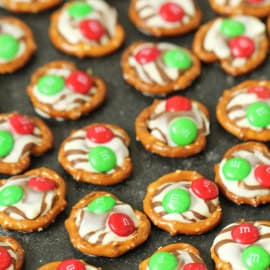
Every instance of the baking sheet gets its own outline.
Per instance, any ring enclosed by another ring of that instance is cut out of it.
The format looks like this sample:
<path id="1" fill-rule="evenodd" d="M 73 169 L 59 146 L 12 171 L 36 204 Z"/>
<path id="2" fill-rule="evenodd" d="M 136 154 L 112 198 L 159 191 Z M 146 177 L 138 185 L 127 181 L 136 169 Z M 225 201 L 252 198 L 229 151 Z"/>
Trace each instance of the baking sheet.
<path id="1" fill-rule="evenodd" d="M 104 58 L 79 60 L 73 57 L 67 56 L 56 50 L 49 41 L 47 32 L 49 24 L 50 11 L 36 15 L 19 15 L 33 30 L 38 46 L 38 50 L 34 58 L 20 71 L 12 75 L 0 76 L 0 112 L 18 111 L 27 114 L 35 114 L 25 90 L 31 75 L 36 69 L 47 62 L 59 59 L 71 60 L 83 69 L 91 68 L 95 74 L 103 78 L 107 85 L 109 92 L 107 100 L 102 107 L 88 116 L 75 121 L 58 122 L 51 120 L 45 120 L 53 131 L 55 138 L 54 149 L 39 157 L 32 158 L 31 169 L 43 166 L 53 169 L 63 176 L 67 184 L 67 195 L 68 205 L 64 212 L 58 216 L 55 222 L 41 232 L 24 234 L 15 232 L 0 231 L 1 234 L 14 236 L 24 247 L 26 256 L 23 270 L 33 270 L 48 262 L 72 257 L 81 259 L 107 270 L 115 269 L 120 270 L 138 269 L 139 262 L 153 253 L 158 247 L 177 242 L 186 242 L 192 244 L 200 250 L 202 256 L 210 269 L 214 269 L 209 252 L 210 247 L 215 236 L 219 230 L 229 223 L 243 219 L 251 220 L 258 219 L 270 219 L 269 205 L 254 208 L 249 206 L 237 206 L 221 196 L 221 202 L 223 210 L 223 216 L 221 224 L 214 230 L 201 236 L 185 236 L 181 235 L 173 237 L 153 226 L 151 235 L 146 243 L 134 250 L 118 258 L 113 259 L 89 257 L 82 254 L 73 248 L 64 227 L 64 221 L 67 217 L 72 206 L 82 197 L 92 191 L 103 190 L 112 192 L 136 208 L 142 210 L 142 203 L 147 185 L 161 176 L 178 169 L 196 170 L 207 178 L 214 179 L 213 165 L 220 160 L 225 150 L 240 141 L 224 131 L 218 124 L 215 115 L 215 106 L 223 90 L 248 79 L 269 79 L 269 58 L 262 67 L 248 75 L 234 78 L 225 74 L 220 68 L 218 64 L 203 65 L 201 76 L 185 91 L 179 93 L 201 101 L 207 105 L 211 113 L 211 131 L 205 151 L 194 157 L 183 159 L 176 159 L 162 158 L 145 151 L 140 143 L 135 141 L 134 122 L 137 114 L 144 108 L 152 103 L 153 98 L 144 96 L 124 83 L 121 73 L 120 64 L 120 58 L 124 48 L 134 41 L 143 40 L 155 41 L 155 38 L 148 37 L 138 32 L 129 20 L 127 13 L 129 1 L 125 0 L 110 0 L 109 2 L 117 8 L 121 22 L 126 30 L 127 36 L 124 46 L 117 52 Z M 76 129 L 93 122 L 107 122 L 119 125 L 129 133 L 132 139 L 130 150 L 134 165 L 133 175 L 127 181 L 112 187 L 100 187 L 89 184 L 75 182 L 61 167 L 57 160 L 57 156 L 59 145 L 72 129 Z M 193 37 L 193 33 L 180 37 L 162 39 L 190 48 Z M 203 11 L 203 21 L 205 22 L 215 17 L 206 0 L 197 0 Z M 1 9 L 0 15 L 10 15 L 10 13 Z"/>

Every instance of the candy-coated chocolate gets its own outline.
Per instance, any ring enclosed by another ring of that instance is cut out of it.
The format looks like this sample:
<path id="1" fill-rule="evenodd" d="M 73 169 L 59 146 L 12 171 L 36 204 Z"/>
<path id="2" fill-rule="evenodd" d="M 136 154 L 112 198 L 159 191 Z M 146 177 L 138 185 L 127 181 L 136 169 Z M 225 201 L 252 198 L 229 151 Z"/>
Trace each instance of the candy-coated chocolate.
<path id="1" fill-rule="evenodd" d="M 192 106 L 192 103 L 190 99 L 182 96 L 175 96 L 168 98 L 165 105 L 166 111 L 172 112 L 179 111 L 187 111 L 191 110 Z"/>
<path id="2" fill-rule="evenodd" d="M 167 213 L 182 213 L 188 210 L 191 204 L 191 198 L 189 192 L 183 189 L 177 188 L 170 190 L 164 197 L 162 201 L 162 206 Z"/>
<path id="3" fill-rule="evenodd" d="M 158 252 L 151 256 L 151 257 L 148 264 L 149 268 L 149 270 L 175 270 L 177 266 L 178 262 L 177 258 L 171 253 L 169 252 Z"/>
<path id="4" fill-rule="evenodd" d="M 4 187 L 0 192 L 0 206 L 8 206 L 13 205 L 20 201 L 23 197 L 24 196 L 24 192 L 21 186 L 13 185 L 9 185 L 11 186 Z"/>
<path id="5" fill-rule="evenodd" d="M 259 246 L 254 245 L 246 248 L 244 250 L 241 257 L 242 259 L 242 261 L 247 270 L 266 270 L 269 268 L 270 264 L 270 255 L 264 248 Z"/>
<path id="6" fill-rule="evenodd" d="M 222 33 L 226 36 L 231 38 L 236 37 L 242 35 L 245 31 L 245 26 L 240 22 L 236 20 L 232 19 L 224 19 L 221 24 L 221 28 L 220 29 Z"/>
<path id="7" fill-rule="evenodd" d="M 39 176 L 31 178 L 28 182 L 28 186 L 29 186 L 33 189 L 37 191 L 45 192 L 46 191 L 54 190 L 56 187 L 56 183 L 52 180 L 48 178 L 40 176 Z"/>
<path id="8" fill-rule="evenodd" d="M 262 99 L 266 99 L 270 98 L 270 88 L 263 86 L 258 86 L 260 85 L 252 87 L 251 87 L 247 89 L 247 92 L 250 93 L 255 93 L 258 97 Z"/>
<path id="9" fill-rule="evenodd" d="M 170 123 L 169 130 L 169 135 L 171 139 L 175 144 L 180 146 L 184 146 L 188 145 L 192 143 L 196 140 L 198 133 L 198 129 L 195 123 L 192 119 L 185 117 L 180 117 L 182 118 L 177 118 Z"/>
<path id="10" fill-rule="evenodd" d="M 94 83 L 92 78 L 89 74 L 85 73 L 87 72 L 79 71 L 78 70 L 73 72 L 66 78 L 66 83 L 68 87 L 69 87 L 75 92 L 82 94 L 88 94 L 90 91 Z"/>
<path id="11" fill-rule="evenodd" d="M 86 135 L 88 139 L 96 143 L 102 144 L 111 141 L 114 137 L 114 133 L 108 128 L 104 126 L 100 125 L 96 125 L 89 128 L 88 127 L 87 133 Z"/>
<path id="12" fill-rule="evenodd" d="M 101 172 L 106 172 L 110 171 L 115 168 L 117 161 L 115 153 L 109 148 L 105 146 L 97 146 L 93 148 L 92 148 L 89 153 L 88 156 L 89 161 L 92 166 L 96 171 Z"/>
<path id="13" fill-rule="evenodd" d="M 257 228 L 253 225 L 249 223 L 242 223 L 233 228 L 233 229 L 231 232 L 231 233 L 233 240 L 241 244 L 248 245 L 255 243 L 259 238 L 259 232 Z"/>
<path id="14" fill-rule="evenodd" d="M 0 248 L 0 270 L 5 270 L 9 269 L 9 268 L 12 264 L 12 259 L 11 255 L 7 252 L 7 250 L 1 247 Z"/>
<path id="15" fill-rule="evenodd" d="M 144 47 L 136 53 L 134 57 L 139 64 L 144 65 L 153 62 L 160 56 L 161 52 L 155 47 Z"/>
<path id="16" fill-rule="evenodd" d="M 168 51 L 163 55 L 163 60 L 166 66 L 167 65 L 169 67 L 179 69 L 185 69 L 183 70 L 190 68 L 192 62 L 191 58 L 189 54 L 183 50 L 177 49 L 173 49 Z"/>
<path id="17" fill-rule="evenodd" d="M 229 43 L 230 49 L 233 57 L 243 58 L 247 58 L 251 56 L 254 53 L 256 46 L 253 40 L 250 38 L 246 36 L 239 36 L 231 39 Z"/>
<path id="18" fill-rule="evenodd" d="M 104 35 L 106 31 L 103 25 L 98 20 L 94 19 L 87 19 L 82 21 L 81 22 L 79 26 L 79 27 L 82 34 L 85 38 L 94 41 L 99 41 Z"/>
<path id="19" fill-rule="evenodd" d="M 216 185 L 216 184 L 209 180 L 204 178 L 200 178 L 193 181 L 192 180 L 191 188 L 194 193 L 195 194 L 199 197 L 205 200 L 211 200 L 217 198 L 219 193 L 218 189 Z"/>
<path id="20" fill-rule="evenodd" d="M 3 130 L 1 131 L 0 132 L 0 158 L 3 157 L 4 157 L 9 154 L 12 150 L 14 145 L 14 141 L 13 136 L 7 131 Z"/>
<path id="21" fill-rule="evenodd" d="M 254 173 L 256 179 L 263 187 L 270 188 L 270 165 L 263 164 L 256 167 Z"/>
<path id="22" fill-rule="evenodd" d="M 69 259 L 64 261 L 59 264 L 56 270 L 86 270 L 86 268 L 84 264 L 79 260 L 75 259 Z"/>
<path id="23" fill-rule="evenodd" d="M 50 74 L 46 75 L 45 75 L 40 78 L 37 83 L 37 88 L 40 93 L 47 96 L 52 96 L 57 94 L 60 92 L 61 92 L 65 85 L 65 82 L 63 78 L 59 76 L 53 75 L 48 75 Z"/>
<path id="24" fill-rule="evenodd" d="M 9 122 L 15 131 L 19 134 L 25 135 L 29 134 L 33 134 L 35 126 L 34 125 L 34 124 L 30 118 L 24 115 L 17 114 L 10 116 Z"/>
<path id="25" fill-rule="evenodd" d="M 77 19 L 83 18 L 87 16 L 93 11 L 93 7 L 87 3 L 81 2 L 74 2 L 69 6 L 68 11 L 69 16 L 74 18 Z"/>
<path id="26" fill-rule="evenodd" d="M 200 263 L 189 263 L 183 266 L 183 270 L 208 270 L 206 266 L 204 264 Z"/>
<path id="27" fill-rule="evenodd" d="M 253 126 L 260 128 L 264 128 L 270 125 L 270 106 L 267 104 L 263 102 L 255 102 L 248 107 L 246 112 L 247 114 L 247 118 L 250 124 Z"/>
<path id="28" fill-rule="evenodd" d="M 168 2 L 161 5 L 159 12 L 160 16 L 167 22 L 169 22 L 173 23 L 181 21 L 185 15 L 185 11 L 184 10 L 179 4 L 172 2 Z"/>
<path id="29" fill-rule="evenodd" d="M 254 4 L 259 4 L 264 2 L 266 0 L 246 0 L 248 3 L 252 4 L 256 5 Z"/>
<path id="30" fill-rule="evenodd" d="M 13 36 L 6 34 L 1 34 L 0 37 L 0 59 L 5 59 L 3 60 L 9 61 L 15 58 L 19 50 L 19 43 Z"/>
<path id="31" fill-rule="evenodd" d="M 134 232 L 136 228 L 135 227 L 134 223 L 131 218 L 127 215 L 122 213 L 114 213 L 110 215 L 108 222 L 108 224 L 110 228 L 113 232 L 119 236 L 124 237 L 128 236 Z"/>
<path id="32" fill-rule="evenodd" d="M 102 196 L 97 198 L 90 203 L 89 203 L 88 207 L 87 207 L 90 212 L 97 214 L 102 214 L 107 212 L 108 211 L 109 211 L 115 206 L 116 200 L 110 196 Z"/>
<path id="33" fill-rule="evenodd" d="M 223 166 L 222 171 L 227 180 L 236 181 L 242 180 L 248 176 L 251 171 L 251 167 L 250 163 L 246 160 L 242 158 L 240 158 L 234 157 L 227 160 Z"/>

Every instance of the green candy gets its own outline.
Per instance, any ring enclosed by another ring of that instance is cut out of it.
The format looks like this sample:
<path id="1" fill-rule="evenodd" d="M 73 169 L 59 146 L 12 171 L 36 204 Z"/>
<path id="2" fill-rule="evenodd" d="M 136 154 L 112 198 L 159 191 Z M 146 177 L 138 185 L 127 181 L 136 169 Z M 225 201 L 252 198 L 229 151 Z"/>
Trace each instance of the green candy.
<path id="1" fill-rule="evenodd" d="M 221 28 L 220 29 L 223 34 L 228 37 L 233 38 L 231 37 L 236 37 L 242 35 L 245 31 L 245 25 L 238 21 L 231 19 L 224 19 L 221 24 Z"/>
<path id="2" fill-rule="evenodd" d="M 12 36 L 7 34 L 1 34 L 0 37 L 0 58 L 5 60 L 8 61 L 9 61 L 15 58 L 19 50 L 19 41 Z"/>
<path id="3" fill-rule="evenodd" d="M 38 80 L 37 87 L 38 91 L 42 94 L 48 96 L 52 96 L 57 94 L 62 91 L 65 85 L 65 83 L 64 79 L 58 76 L 54 75 L 44 75 Z"/>
<path id="4" fill-rule="evenodd" d="M 102 214 L 106 212 L 111 210 L 115 205 L 116 202 L 115 199 L 110 196 L 106 195 L 106 196 L 99 197 L 94 200 L 89 204 L 87 208 L 89 212 L 91 212 L 97 214 Z"/>
<path id="5" fill-rule="evenodd" d="M 178 118 L 174 120 L 170 123 L 169 130 L 169 135 L 171 139 L 176 145 L 180 146 L 184 146 L 188 145 L 192 143 L 196 140 L 198 133 L 198 129 L 195 123 L 192 119 L 184 117 L 180 118 Z"/>
<path id="6" fill-rule="evenodd" d="M 189 54 L 183 50 L 177 49 L 173 49 L 168 51 L 163 55 L 163 60 L 165 64 L 169 67 L 179 69 L 188 69 L 191 65 L 192 63 L 191 58 Z"/>
<path id="7" fill-rule="evenodd" d="M 77 18 L 83 18 L 90 14 L 93 10 L 92 6 L 86 3 L 82 2 L 76 2 L 72 4 L 71 4 L 69 8 L 68 9 L 68 13 L 70 17 Z"/>
<path id="8" fill-rule="evenodd" d="M 151 257 L 148 264 L 149 268 L 149 270 L 175 270 L 178 264 L 178 261 L 176 257 L 172 254 L 168 252 L 158 252 L 151 256 Z"/>
<path id="9" fill-rule="evenodd" d="M 162 206 L 167 213 L 182 213 L 188 210 L 190 206 L 191 202 L 190 194 L 186 190 L 178 188 L 174 188 L 176 189 L 171 190 L 168 192 L 167 192 L 162 201 Z"/>
<path id="10" fill-rule="evenodd" d="M 234 157 L 235 158 L 231 158 L 226 161 L 222 168 L 222 171 L 227 180 L 236 181 L 242 180 L 246 178 L 248 176 L 252 169 L 250 163 L 246 160 L 242 158 Z"/>
<path id="11" fill-rule="evenodd" d="M 13 148 L 14 144 L 14 140 L 12 136 L 8 131 L 2 131 L 4 130 L 0 131 L 0 158 L 7 156 L 11 151 Z"/>
<path id="12" fill-rule="evenodd" d="M 0 206 L 8 206 L 13 205 L 20 201 L 22 198 L 24 194 L 24 192 L 21 186 L 15 185 L 9 185 L 11 186 L 4 187 L 0 192 Z"/>
<path id="13" fill-rule="evenodd" d="M 90 163 L 95 170 L 99 172 L 107 172 L 115 168 L 117 160 L 116 157 L 115 153 L 109 148 L 104 146 L 98 146 L 91 149 L 88 155 L 88 159 Z"/>
<path id="14" fill-rule="evenodd" d="M 264 128 L 270 125 L 270 106 L 267 104 L 263 102 L 256 102 L 254 103 L 248 107 L 246 112 L 248 121 L 252 126 L 260 128 Z"/>
<path id="15" fill-rule="evenodd" d="M 247 270 L 267 270 L 270 265 L 270 256 L 268 252 L 263 248 L 259 246 L 253 245 L 244 249 L 244 250 L 241 257 L 243 263 Z"/>

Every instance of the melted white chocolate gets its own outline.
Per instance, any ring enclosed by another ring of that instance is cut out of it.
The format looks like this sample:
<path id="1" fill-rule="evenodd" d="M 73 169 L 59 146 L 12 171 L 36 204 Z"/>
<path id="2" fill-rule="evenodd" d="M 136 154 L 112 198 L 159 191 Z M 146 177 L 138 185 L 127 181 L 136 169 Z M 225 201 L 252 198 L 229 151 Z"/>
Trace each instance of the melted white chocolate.
<path id="1" fill-rule="evenodd" d="M 97 88 L 94 86 L 91 88 L 88 94 L 81 94 L 74 91 L 66 85 L 64 87 L 58 94 L 51 96 L 44 95 L 37 90 L 39 89 L 36 84 L 33 89 L 33 93 L 40 102 L 46 105 L 50 106 L 55 110 L 60 111 L 64 111 L 64 112 L 73 110 L 78 108 L 91 100 L 92 96 L 97 92 Z M 62 77 L 64 80 L 70 75 L 72 71 L 66 68 L 53 68 L 48 70 L 44 75 L 54 75 Z M 36 111 L 43 116 L 45 116 L 38 112 L 40 111 Z"/>
<path id="2" fill-rule="evenodd" d="M 86 131 L 82 129 L 73 133 L 65 144 L 64 148 L 67 159 L 72 162 L 75 169 L 80 169 L 84 170 L 88 172 L 97 172 L 91 165 L 88 159 L 88 154 L 91 148 L 98 146 L 105 146 L 111 149 L 115 153 L 117 162 L 117 167 L 121 167 L 124 163 L 126 157 L 128 157 L 129 153 L 128 149 L 123 140 L 117 132 L 116 130 L 111 129 L 116 136 L 110 141 L 106 143 L 101 144 L 95 143 L 91 141 L 86 138 Z M 113 173 L 114 169 L 106 173 L 108 174 Z"/>
<path id="3" fill-rule="evenodd" d="M 134 211 L 130 205 L 122 203 L 121 201 L 117 201 L 115 206 L 109 211 L 103 214 L 95 214 L 88 211 L 87 207 L 82 209 L 77 212 L 76 219 L 76 224 L 78 228 L 79 234 L 80 236 L 90 243 L 95 244 L 97 243 L 105 245 L 114 241 L 122 242 L 134 236 L 134 233 L 126 237 L 122 237 L 115 234 L 109 227 L 107 222 L 110 215 L 114 213 L 121 213 L 125 214 L 130 217 L 134 224 L 135 228 L 138 228 L 139 222 L 137 217 Z"/>
<path id="4" fill-rule="evenodd" d="M 191 188 L 191 181 L 182 181 L 177 183 L 176 182 L 166 183 L 162 185 L 158 188 L 157 193 L 153 198 L 152 203 L 153 203 L 154 211 L 162 216 L 163 219 L 170 221 L 176 221 L 186 223 L 191 223 L 195 222 L 200 221 L 209 217 L 213 214 L 213 209 L 208 208 L 210 203 L 212 207 L 216 209 L 219 204 L 219 200 L 218 198 L 210 200 L 206 203 L 206 201 L 200 198 L 194 194 Z M 191 201 L 190 208 L 186 211 L 181 214 L 175 213 L 168 213 L 164 212 L 164 208 L 162 206 L 162 201 L 164 197 L 165 197 L 167 193 L 176 188 L 186 190 L 190 195 Z M 159 190 L 163 190 L 160 192 L 159 194 Z"/>
<path id="5" fill-rule="evenodd" d="M 228 190 L 237 196 L 241 197 L 250 198 L 266 195 L 270 195 L 270 188 L 263 188 L 256 179 L 254 173 L 255 168 L 259 165 L 264 164 L 270 165 L 270 159 L 261 152 L 256 150 L 252 151 L 241 150 L 233 153 L 233 157 L 237 157 L 242 158 L 248 161 L 251 165 L 252 169 L 250 173 L 246 178 L 239 181 L 233 181 L 227 180 L 222 171 L 224 165 L 227 160 L 223 159 L 220 165 L 219 173 L 221 181 L 226 188 Z"/>
<path id="6" fill-rule="evenodd" d="M 161 85 L 165 85 L 173 81 L 175 81 L 181 76 L 178 69 L 167 66 L 162 59 L 162 55 L 167 51 L 173 49 L 182 49 L 182 48 L 173 44 L 167 43 L 156 43 L 158 44 L 150 43 L 145 43 L 136 48 L 132 53 L 128 59 L 129 65 L 134 68 L 136 72 L 138 77 L 144 82 L 149 83 Z M 156 61 L 152 62 L 142 65 L 137 62 L 134 56 L 135 56 L 137 52 L 144 48 L 148 48 L 149 47 L 155 47 L 163 52 L 160 56 Z"/>
<path id="7" fill-rule="evenodd" d="M 3 64 L 14 61 L 15 59 L 19 57 L 25 52 L 26 48 L 26 43 L 24 39 L 25 38 L 25 34 L 23 30 L 18 26 L 9 22 L 5 22 L 3 19 L 1 22 L 0 20 L 0 35 L 2 34 L 6 34 L 10 35 L 16 39 L 19 43 L 19 49 L 14 59 L 10 60 L 6 60 L 2 58 L 0 58 L 0 64 Z"/>
<path id="8" fill-rule="evenodd" d="M 196 124 L 199 129 L 203 129 L 203 133 L 206 137 L 210 132 L 209 125 L 209 120 L 203 112 L 199 110 L 198 106 L 194 103 L 192 103 L 192 108 L 190 111 L 170 112 L 166 112 L 165 105 L 166 107 L 166 101 L 161 101 L 155 109 L 153 115 L 161 115 L 154 119 L 150 119 L 147 124 L 147 126 L 150 131 L 152 135 L 163 142 L 167 142 L 168 146 L 177 146 L 171 139 L 169 135 L 169 127 L 172 121 L 179 117 L 187 117 L 193 120 Z"/>
<path id="9" fill-rule="evenodd" d="M 98 43 L 92 40 L 86 39 L 82 34 L 79 29 L 79 24 L 82 20 L 89 19 L 94 19 L 99 21 L 107 31 L 107 35 L 104 35 L 99 42 L 101 44 L 105 44 L 109 41 L 110 37 L 115 36 L 115 29 L 117 22 L 117 13 L 116 9 L 108 5 L 105 1 L 99 0 L 86 0 L 84 1 L 93 7 L 93 11 L 86 17 L 82 19 L 75 19 L 70 17 L 66 8 L 61 13 L 59 17 L 58 24 L 58 31 L 69 43 L 74 44 L 81 42 L 89 43 L 90 44 L 97 45 Z"/>
<path id="10" fill-rule="evenodd" d="M 215 21 L 206 34 L 204 39 L 203 46 L 205 50 L 215 53 L 216 56 L 221 59 L 228 58 L 232 57 L 229 45 L 227 39 L 223 35 L 220 30 L 220 28 L 223 20 L 224 19 L 220 18 Z M 250 38 L 254 41 L 256 47 L 253 56 L 259 48 L 259 44 L 262 36 L 265 35 L 266 29 L 264 24 L 258 19 L 254 17 L 250 16 L 238 15 L 231 18 L 242 23 L 245 27 L 245 31 L 242 35 L 246 36 Z M 241 66 L 245 64 L 247 60 L 246 58 L 234 58 L 231 60 L 233 66 L 237 67 Z"/>
<path id="11" fill-rule="evenodd" d="M 18 220 L 34 220 L 39 217 L 46 215 L 47 212 L 51 210 L 56 194 L 56 189 L 50 191 L 44 192 L 37 191 L 28 186 L 27 181 L 36 175 L 28 176 L 21 175 L 20 177 L 16 176 L 9 179 L 5 182 L 5 184 L 0 187 L 0 191 L 9 186 L 16 185 L 20 186 L 23 189 L 24 193 L 23 197 L 20 201 L 15 204 L 11 206 L 0 206 L 0 211 L 4 211 L 7 214 L 12 218 Z"/>
<path id="12" fill-rule="evenodd" d="M 11 126 L 8 120 L 1 123 L 0 124 L 0 130 L 4 130 L 10 132 L 12 135 L 14 140 L 14 144 L 13 148 L 10 153 L 6 156 L 2 158 L 0 158 L 1 161 L 7 163 L 13 163 L 18 162 L 20 158 L 24 155 L 27 155 L 29 152 L 29 150 L 25 151 L 25 148 L 27 148 L 27 146 L 31 146 L 33 144 L 38 146 L 41 142 L 41 130 L 37 127 L 34 128 L 34 130 L 33 134 L 25 135 L 19 134 L 14 131 Z"/>
<path id="13" fill-rule="evenodd" d="M 236 242 L 232 239 L 231 232 L 228 228 L 233 227 L 238 225 L 238 223 L 234 223 L 227 226 L 218 234 L 213 243 L 212 248 L 219 246 L 217 250 L 217 255 L 219 259 L 225 262 L 229 262 L 231 266 L 231 269 L 240 270 L 246 270 L 246 268 L 243 264 L 241 260 L 243 250 L 249 245 L 240 244 Z M 270 234 L 270 227 L 265 225 L 260 224 L 260 222 L 255 222 L 253 225 L 258 228 L 261 238 L 251 245 L 257 245 L 263 247 L 270 254 L 270 237 L 263 238 L 262 236 Z"/>
<path id="14" fill-rule="evenodd" d="M 185 15 L 181 21 L 175 22 L 169 22 L 165 20 L 161 17 L 159 13 L 160 7 L 164 4 L 168 2 L 168 0 L 137 0 L 136 3 L 136 10 L 138 14 L 139 17 L 143 20 L 146 25 L 150 27 L 173 28 L 177 27 L 181 25 L 189 23 L 191 17 L 195 15 L 195 8 L 194 1 L 192 0 L 172 0 L 169 2 L 175 3 L 181 6 L 181 8 L 185 11 Z"/>

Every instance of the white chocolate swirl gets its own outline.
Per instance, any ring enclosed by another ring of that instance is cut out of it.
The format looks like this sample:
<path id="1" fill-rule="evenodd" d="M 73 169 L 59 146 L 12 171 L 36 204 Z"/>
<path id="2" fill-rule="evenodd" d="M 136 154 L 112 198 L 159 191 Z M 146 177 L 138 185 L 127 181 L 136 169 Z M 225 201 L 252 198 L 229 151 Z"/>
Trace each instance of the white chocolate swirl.
<path id="1" fill-rule="evenodd" d="M 66 85 L 64 87 L 61 91 L 55 95 L 51 96 L 44 95 L 38 91 L 37 85 L 34 85 L 33 93 L 40 102 L 48 106 L 54 110 L 66 112 L 66 111 L 70 111 L 76 109 L 90 101 L 92 97 L 97 91 L 96 86 L 93 86 L 90 90 L 88 94 L 81 94 L 74 91 Z M 72 71 L 66 68 L 52 68 L 47 70 L 47 72 L 43 75 L 54 75 L 62 77 L 65 81 Z M 40 114 L 38 109 L 37 113 L 44 117 L 43 110 Z"/>
<path id="2" fill-rule="evenodd" d="M 12 264 L 6 269 L 4 270 L 14 270 L 17 268 L 15 268 L 16 266 L 17 254 L 15 253 L 11 247 L 11 246 L 4 242 L 0 242 L 0 247 L 5 249 L 9 254 L 12 258 Z"/>
<path id="3" fill-rule="evenodd" d="M 25 135 L 16 133 L 13 129 L 8 120 L 8 119 L 4 118 L 0 118 L 0 130 L 4 130 L 7 131 L 12 134 L 14 140 L 14 144 L 13 148 L 10 153 L 6 156 L 2 158 L 0 158 L 0 161 L 7 163 L 14 163 L 19 161 L 21 157 L 22 157 L 29 154 L 33 145 L 38 145 L 40 144 L 42 140 L 42 136 L 41 131 L 37 126 L 35 126 L 33 134 L 31 134 Z"/>
<path id="4" fill-rule="evenodd" d="M 270 166 L 270 154 L 266 155 L 258 150 L 239 150 L 241 151 L 234 152 L 232 156 L 233 157 L 243 158 L 249 162 L 252 168 L 248 176 L 240 181 L 233 181 L 227 180 L 222 171 L 222 169 L 227 159 L 223 159 L 221 162 L 219 172 L 220 178 L 223 184 L 226 188 L 228 190 L 237 196 L 241 197 L 250 198 L 256 198 L 257 196 L 270 195 L 270 189 L 268 188 L 262 187 L 256 179 L 254 173 L 255 168 L 259 165 L 265 164 Z"/>
<path id="5" fill-rule="evenodd" d="M 187 24 L 190 20 L 191 17 L 194 16 L 195 12 L 195 8 L 194 1 L 192 0 L 172 0 L 169 2 L 175 3 L 181 6 L 181 8 L 185 11 L 185 15 L 181 21 L 175 22 L 169 22 L 165 20 L 161 17 L 159 13 L 160 7 L 164 4 L 168 2 L 168 0 L 137 0 L 136 3 L 136 10 L 138 14 L 138 15 L 144 22 L 147 26 L 151 27 L 170 28 L 174 28 L 184 24 Z"/>
<path id="6" fill-rule="evenodd" d="M 76 217 L 76 225 L 78 228 L 79 235 L 87 241 L 92 244 L 101 244 L 105 245 L 114 241 L 123 242 L 134 236 L 134 234 L 136 231 L 129 236 L 123 237 L 116 235 L 109 227 L 107 222 L 110 215 L 114 213 L 120 213 L 125 214 L 130 217 L 133 222 L 136 229 L 138 228 L 139 222 L 137 217 L 134 211 L 131 206 L 120 201 L 116 201 L 115 206 L 109 211 L 103 214 L 95 214 L 88 211 L 87 207 L 82 209 L 77 212 Z"/>
<path id="7" fill-rule="evenodd" d="M 167 43 L 156 43 L 158 44 L 150 43 L 144 43 L 136 48 L 130 55 L 128 59 L 129 65 L 136 71 L 137 75 L 140 79 L 146 83 L 149 83 L 161 85 L 165 85 L 169 83 L 177 80 L 181 75 L 185 71 L 170 67 L 165 64 L 162 58 L 163 54 L 167 51 L 173 49 L 178 49 L 182 50 L 182 48 L 173 44 Z M 135 56 L 137 52 L 144 48 L 148 48 L 149 47 L 155 47 L 162 52 L 160 56 L 157 60 L 143 65 L 139 64 L 136 60 L 134 56 Z"/>
<path id="8" fill-rule="evenodd" d="M 147 126 L 153 136 L 162 141 L 166 143 L 170 146 L 177 146 L 171 139 L 169 135 L 169 126 L 172 121 L 179 117 L 187 117 L 194 121 L 198 127 L 199 133 L 206 135 L 210 133 L 209 125 L 209 120 L 203 112 L 199 110 L 198 106 L 192 101 L 192 109 L 189 111 L 167 112 L 165 108 L 166 104 L 166 101 L 161 101 L 156 108 L 147 124 Z"/>
<path id="9" fill-rule="evenodd" d="M 7 21 L 1 20 L 0 23 L 0 35 L 2 34 L 6 34 L 10 35 L 14 38 L 19 42 L 19 49 L 14 59 L 10 60 L 6 60 L 2 58 L 0 58 L 0 64 L 6 64 L 6 63 L 14 61 L 15 59 L 19 57 L 25 52 L 26 48 L 26 43 L 25 39 L 26 37 L 24 31 L 17 25 L 11 23 Z"/>
<path id="10" fill-rule="evenodd" d="M 86 17 L 82 19 L 71 18 L 68 13 L 67 9 L 64 9 L 61 13 L 58 22 L 58 31 L 69 43 L 74 44 L 81 42 L 94 45 L 106 44 L 115 33 L 115 29 L 117 24 L 117 13 L 116 9 L 108 5 L 105 1 L 101 0 L 83 0 L 87 3 L 93 7 L 93 11 Z M 79 29 L 79 25 L 81 21 L 87 19 L 94 19 L 99 21 L 103 26 L 106 30 L 106 34 L 102 37 L 100 41 L 97 42 L 93 40 L 86 39 L 82 34 Z"/>
<path id="11" fill-rule="evenodd" d="M 31 178 L 37 176 L 35 175 L 28 176 L 21 175 L 15 176 L 6 180 L 5 184 L 0 187 L 0 191 L 9 186 L 16 185 L 20 186 L 23 189 L 24 193 L 22 200 L 13 205 L 9 206 L 0 206 L 0 211 L 4 212 L 12 218 L 18 220 L 34 220 L 45 215 L 49 211 L 52 209 L 56 196 L 56 189 L 49 191 L 43 192 L 37 191 L 28 186 L 28 182 Z"/>
<path id="12" fill-rule="evenodd" d="M 120 134 L 115 130 L 111 129 L 115 136 L 112 140 L 106 143 L 101 144 L 95 143 L 87 139 L 86 134 L 86 130 L 80 129 L 73 133 L 65 144 L 64 149 L 66 157 L 72 164 L 75 169 L 81 169 L 88 172 L 97 172 L 91 165 L 88 159 L 88 154 L 91 149 L 97 146 L 105 146 L 111 149 L 115 153 L 117 162 L 117 167 L 121 167 L 124 163 L 126 157 L 128 157 L 129 153 L 127 146 L 124 141 Z M 108 174 L 113 173 L 114 169 L 106 173 Z"/>
<path id="13" fill-rule="evenodd" d="M 245 65 L 247 58 L 232 57 L 229 45 L 228 39 L 221 33 L 220 29 L 223 19 L 219 17 L 212 25 L 206 34 L 204 39 L 203 46 L 206 51 L 213 52 L 218 58 L 223 59 L 230 59 L 234 67 L 239 67 Z M 245 26 L 245 30 L 242 35 L 246 36 L 250 38 L 254 41 L 255 45 L 255 49 L 254 53 L 250 57 L 256 54 L 259 47 L 262 36 L 266 36 L 266 28 L 264 24 L 258 19 L 251 16 L 239 15 L 230 18 L 241 23 Z"/>
<path id="14" fill-rule="evenodd" d="M 170 221 L 176 221 L 186 223 L 191 223 L 201 221 L 210 217 L 217 208 L 219 204 L 219 200 L 218 198 L 211 200 L 204 200 L 200 198 L 194 194 L 191 188 L 191 181 L 183 181 L 179 182 L 169 182 L 162 185 L 157 189 L 155 196 L 153 196 L 152 204 L 154 211 L 162 217 L 162 219 Z M 178 213 L 166 213 L 162 206 L 162 202 L 167 193 L 176 188 L 186 190 L 190 195 L 191 201 L 190 208 L 186 211 L 180 214 Z"/>
<path id="15" fill-rule="evenodd" d="M 262 128 L 256 127 L 250 124 L 246 116 L 246 110 L 248 106 L 256 102 L 263 102 L 269 105 L 270 107 L 270 98 L 266 99 L 261 99 L 254 93 L 249 93 L 248 94 L 247 89 L 243 89 L 236 92 L 228 103 L 226 109 L 228 116 L 236 125 L 244 128 L 248 128 L 259 131 L 265 129 L 269 130 L 270 129 L 270 125 L 266 126 L 268 127 Z"/>
<path id="16" fill-rule="evenodd" d="M 212 247 L 217 255 L 221 260 L 225 262 L 229 262 L 231 266 L 231 269 L 240 270 L 246 270 L 246 268 L 243 264 L 241 260 L 243 250 L 248 246 L 246 245 L 235 242 L 232 238 L 231 233 L 235 226 L 239 225 L 239 223 L 234 223 L 227 226 L 218 234 L 213 243 Z M 252 224 L 259 229 L 260 237 L 253 245 L 257 245 L 264 248 L 270 254 L 270 227 L 262 224 L 259 221 Z"/>

